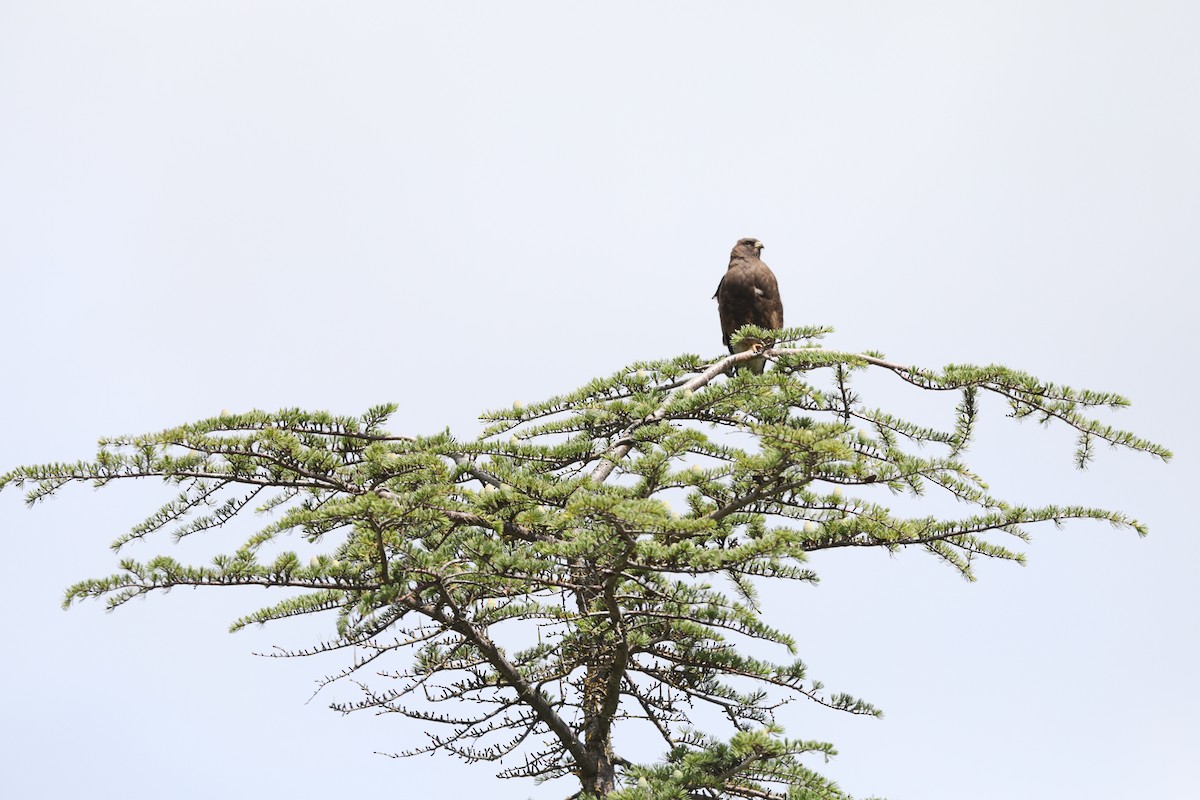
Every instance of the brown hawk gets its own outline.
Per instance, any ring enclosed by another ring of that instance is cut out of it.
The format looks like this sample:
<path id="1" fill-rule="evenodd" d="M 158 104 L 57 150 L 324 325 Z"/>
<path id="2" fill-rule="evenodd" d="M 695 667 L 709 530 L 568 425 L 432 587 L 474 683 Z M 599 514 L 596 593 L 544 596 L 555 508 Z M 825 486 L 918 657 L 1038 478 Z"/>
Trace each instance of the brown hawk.
<path id="1" fill-rule="evenodd" d="M 717 300 L 722 332 L 722 340 L 732 354 L 750 349 L 770 347 L 774 344 L 773 340 L 744 339 L 736 349 L 731 343 L 731 337 L 741 327 L 748 324 L 769 329 L 783 328 L 783 308 L 775 275 L 759 257 L 764 245 L 754 238 L 743 238 L 738 241 L 732 250 L 728 269 L 720 282 L 714 295 Z M 762 374 L 765 364 L 765 358 L 758 358 L 747 362 L 746 367 L 755 374 Z"/>

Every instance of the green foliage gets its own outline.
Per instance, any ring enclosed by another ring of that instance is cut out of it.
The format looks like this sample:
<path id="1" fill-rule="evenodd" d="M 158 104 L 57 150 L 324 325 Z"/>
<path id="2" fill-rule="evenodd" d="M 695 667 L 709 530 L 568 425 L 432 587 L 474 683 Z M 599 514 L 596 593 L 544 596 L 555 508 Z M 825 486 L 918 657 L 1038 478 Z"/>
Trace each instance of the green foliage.
<path id="1" fill-rule="evenodd" d="M 519 758 L 500 775 L 544 779 L 574 775 L 587 793 L 615 792 L 614 798 L 756 797 L 841 798 L 843 793 L 801 761 L 834 754 L 829 744 L 785 740 L 776 726 L 776 709 L 796 694 L 853 714 L 879 716 L 874 706 L 809 680 L 791 636 L 762 619 L 755 587 L 768 578 L 815 583 L 805 554 L 835 547 L 923 548 L 971 580 L 976 558 L 1022 559 L 1001 537 L 1024 540 L 1032 523 L 1094 518 L 1144 534 L 1141 524 L 1116 511 L 1070 505 L 1029 508 L 996 498 L 964 461 L 984 394 L 1003 397 L 1012 416 L 1065 425 L 1078 433 L 1077 464 L 1084 466 L 1099 441 L 1168 459 L 1169 451 L 1087 416 L 1092 408 L 1126 406 L 1122 396 L 1055 385 L 1007 368 L 954 365 L 937 372 L 889 363 L 877 354 L 846 354 L 819 348 L 822 327 L 769 332 L 746 328 L 740 333 L 784 342 L 766 353 L 776 367 L 762 375 L 728 372 L 753 352 L 710 361 L 692 355 L 635 365 L 562 396 L 487 413 L 484 434 L 463 442 L 446 433 L 417 437 L 390 434 L 384 427 L 395 406 L 377 406 L 358 418 L 293 410 L 224 415 L 152 434 L 101 440 L 95 460 L 21 467 L 0 477 L 0 486 L 26 487 L 31 505 L 71 483 L 151 477 L 179 487 L 177 494 L 112 544 L 117 552 L 158 533 L 178 539 L 233 524 L 250 508 L 263 518 L 235 551 L 192 566 L 161 555 L 143 562 L 122 557 L 115 575 L 78 582 L 67 590 L 63 605 L 99 597 L 112 609 L 135 597 L 176 586 L 265 586 L 289 589 L 283 599 L 233 622 L 233 630 L 309 614 L 332 614 L 331 637 L 291 656 L 346 650 L 351 663 L 327 681 L 352 679 L 364 686 L 362 698 L 333 708 L 400 713 L 441 730 L 400 755 L 443 750 L 470 761 Z M 862 403 L 852 378 L 867 369 L 885 371 L 917 389 L 958 394 L 960 400 L 946 429 L 920 426 Z M 670 753 L 661 765 L 636 764 L 612 751 L 612 728 L 617 724 L 649 724 Z M 904 516 L 883 503 L 890 494 L 919 498 L 938 490 L 967 509 L 961 517 Z M 714 708 L 729 722 L 732 738 L 725 742 L 691 729 L 698 708 Z M 387 663 L 388 686 L 376 689 L 361 677 Z M 319 552 L 307 559 L 282 546 L 288 536 Z M 773 647 L 791 659 L 779 663 L 750 655 Z"/>
<path id="2" fill-rule="evenodd" d="M 694 731 L 684 731 L 678 744 L 660 765 L 632 767 L 626 774 L 627 788 L 608 794 L 607 800 L 688 800 L 698 797 L 760 798 L 770 794 L 775 787 L 785 787 L 788 800 L 850 800 L 848 796 L 833 783 L 802 763 L 802 757 L 816 755 L 824 762 L 837 754 L 831 745 L 821 742 L 786 740 L 777 726 L 768 726 L 754 731 L 738 731 L 728 742 Z"/>

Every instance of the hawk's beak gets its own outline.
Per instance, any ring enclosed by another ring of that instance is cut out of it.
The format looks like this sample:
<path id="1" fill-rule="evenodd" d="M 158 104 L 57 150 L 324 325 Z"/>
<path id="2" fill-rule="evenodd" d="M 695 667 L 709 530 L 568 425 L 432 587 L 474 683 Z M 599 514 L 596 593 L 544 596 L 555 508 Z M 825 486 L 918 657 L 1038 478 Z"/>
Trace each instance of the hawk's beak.
<path id="1" fill-rule="evenodd" d="M 765 249 L 764 245 L 759 241 L 756 240 L 754 244 L 755 248 L 760 250 Z"/>

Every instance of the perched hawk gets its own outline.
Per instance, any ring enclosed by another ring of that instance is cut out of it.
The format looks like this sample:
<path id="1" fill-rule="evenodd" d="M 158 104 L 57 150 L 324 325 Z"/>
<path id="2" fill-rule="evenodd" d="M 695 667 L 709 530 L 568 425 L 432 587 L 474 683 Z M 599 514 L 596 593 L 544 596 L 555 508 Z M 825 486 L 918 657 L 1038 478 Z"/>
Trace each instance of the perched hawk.
<path id="1" fill-rule="evenodd" d="M 754 238 L 742 238 L 733 248 L 728 268 L 713 297 L 717 299 L 724 345 L 733 353 L 747 350 L 756 346 L 771 347 L 774 341 L 743 340 L 737 350 L 731 343 L 731 337 L 741 327 L 749 324 L 770 329 L 783 328 L 783 308 L 775 275 L 759 257 L 764 245 Z M 762 374 L 766 359 L 758 358 L 747 362 L 747 368 L 756 374 Z"/>

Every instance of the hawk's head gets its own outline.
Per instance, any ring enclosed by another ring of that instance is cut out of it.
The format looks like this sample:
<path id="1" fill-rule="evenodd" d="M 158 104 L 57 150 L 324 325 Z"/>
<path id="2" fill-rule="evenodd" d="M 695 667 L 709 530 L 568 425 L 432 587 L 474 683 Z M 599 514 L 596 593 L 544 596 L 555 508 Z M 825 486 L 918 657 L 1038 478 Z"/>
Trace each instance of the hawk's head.
<path id="1" fill-rule="evenodd" d="M 744 255 L 758 258 L 764 248 L 762 242 L 753 238 L 742 238 L 736 244 L 733 251 L 733 255 Z"/>

